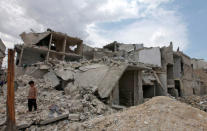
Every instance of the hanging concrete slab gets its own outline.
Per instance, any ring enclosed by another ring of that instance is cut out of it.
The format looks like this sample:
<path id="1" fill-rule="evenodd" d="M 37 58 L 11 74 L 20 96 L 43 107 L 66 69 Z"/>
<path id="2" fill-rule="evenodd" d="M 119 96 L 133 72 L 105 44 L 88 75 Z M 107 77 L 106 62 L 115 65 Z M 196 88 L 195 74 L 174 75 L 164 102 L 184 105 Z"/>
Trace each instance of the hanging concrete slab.
<path id="1" fill-rule="evenodd" d="M 98 91 L 98 92 L 101 98 L 105 98 L 108 97 L 115 86 L 117 82 L 122 76 L 126 69 L 135 70 L 149 69 L 142 65 L 131 65 L 124 63 L 123 63 L 119 65 L 121 66 L 108 66 L 103 64 L 97 65 L 98 64 L 91 65 L 87 67 L 81 69 L 85 71 L 81 71 L 76 73 L 74 78 L 75 80 L 75 85 L 80 86 L 78 87 L 92 88 L 90 89 L 94 91 Z"/>
<path id="2" fill-rule="evenodd" d="M 36 33 L 30 32 L 32 33 L 28 33 L 22 32 L 24 33 L 20 34 L 20 36 L 26 45 L 27 44 L 32 45 L 36 44 L 41 40 L 48 36 L 49 34 L 50 36 L 50 32 Z"/>
<path id="3" fill-rule="evenodd" d="M 98 92 L 101 98 L 105 98 L 108 97 L 111 92 L 115 86 L 115 85 L 117 82 L 121 77 L 125 70 L 127 69 L 128 65 L 122 65 L 118 67 L 111 67 L 106 74 L 98 86 Z"/>
<path id="4" fill-rule="evenodd" d="M 84 68 L 85 71 L 83 72 L 77 72 L 75 75 L 75 84 L 79 86 L 80 87 L 89 87 L 93 90 L 96 91 L 100 82 L 102 81 L 107 72 L 109 68 L 108 66 L 104 65 L 100 66 L 98 67 L 100 68 L 94 68 L 86 71 Z M 93 67 L 92 65 L 91 67 Z"/>

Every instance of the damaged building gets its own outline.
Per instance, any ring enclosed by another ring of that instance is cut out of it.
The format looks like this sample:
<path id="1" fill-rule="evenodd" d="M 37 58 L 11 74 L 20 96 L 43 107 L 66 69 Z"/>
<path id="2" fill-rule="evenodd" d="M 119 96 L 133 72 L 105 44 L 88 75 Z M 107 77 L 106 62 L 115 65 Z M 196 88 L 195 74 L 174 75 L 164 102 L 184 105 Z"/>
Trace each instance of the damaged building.
<path id="1" fill-rule="evenodd" d="M 61 60 L 72 61 L 80 59 L 82 55 L 82 43 L 83 41 L 78 38 L 68 36 L 67 34 L 64 34 L 60 32 L 55 32 L 49 29 L 45 32 L 41 33 L 26 33 L 24 32 L 20 35 L 24 43 L 21 45 L 16 45 L 15 47 L 17 54 L 17 59 L 16 64 L 20 66 L 23 65 L 30 65 L 35 63 L 38 62 L 48 61 L 50 59 L 56 59 Z"/>
<path id="2" fill-rule="evenodd" d="M 197 59 L 193 58 L 192 60 L 191 58 L 191 65 L 193 68 L 193 72 L 194 70 L 195 77 L 197 77 L 197 82 L 200 87 L 200 94 L 203 95 L 207 94 L 207 87 L 206 89 L 207 85 L 207 79 L 206 81 L 207 75 L 206 76 L 207 70 L 207 62 L 202 59 Z"/>
<path id="3" fill-rule="evenodd" d="M 173 51 L 173 43 L 171 42 L 169 46 L 159 47 L 146 47 L 142 44 L 126 44 L 115 41 L 106 45 L 102 48 L 94 48 L 83 43 L 83 40 L 60 32 L 56 32 L 49 29 L 41 33 L 33 33 L 35 32 L 25 33 L 25 32 L 20 35 L 24 43 L 20 45 L 15 45 L 16 54 L 15 81 L 15 105 L 18 129 L 32 128 L 34 125 L 40 127 L 44 130 L 51 126 L 55 122 L 62 120 L 67 120 L 58 123 L 62 126 L 66 122 L 69 126 L 73 123 L 83 122 L 98 117 L 114 113 L 121 109 L 138 105 L 156 96 L 170 96 L 182 98 L 185 96 L 200 95 L 207 94 L 207 76 L 206 63 L 198 59 L 192 59 L 181 51 Z M 25 104 L 27 100 L 28 81 L 33 80 L 38 88 L 38 109 L 37 113 L 28 113 Z M 1 95 L 0 98 L 3 102 L 0 106 L 0 122 L 4 121 L 6 114 L 6 95 Z M 6 85 L 2 89 L 6 93 Z"/>
<path id="4" fill-rule="evenodd" d="M 166 46 L 162 47 L 153 47 L 147 48 L 142 45 L 131 44 L 124 44 L 125 47 L 128 45 L 128 48 L 123 48 L 119 49 L 121 43 L 114 42 L 110 44 L 103 47 L 109 50 L 115 54 L 110 56 L 121 57 L 130 61 L 143 63 L 147 66 L 152 68 L 151 72 L 147 71 L 143 71 L 143 79 L 142 77 L 143 85 L 143 91 L 145 95 L 145 91 L 150 90 L 147 94 L 155 90 L 154 96 L 165 95 L 169 94 L 175 97 L 187 96 L 192 95 L 200 95 L 205 94 L 206 87 L 203 83 L 198 77 L 195 73 L 195 67 L 201 66 L 205 68 L 206 63 L 202 61 L 196 61 L 180 51 L 173 51 L 173 46 L 172 42 L 167 48 Z M 117 54 L 121 54 L 116 52 L 118 51 L 123 54 L 118 56 Z"/>
<path id="5" fill-rule="evenodd" d="M 82 67 L 79 69 L 85 72 L 78 73 L 75 79 L 78 85 L 84 87 L 91 87 L 94 92 L 97 91 L 101 99 L 109 98 L 109 104 L 113 106 L 113 105 L 130 106 L 137 105 L 143 102 L 142 85 L 142 70 L 144 70 L 149 69 L 142 64 L 138 65 L 139 64 L 133 65 L 124 63 L 120 63 L 115 66 L 108 66 L 99 64 L 95 64 L 90 66 L 84 67 Z"/>
<path id="6" fill-rule="evenodd" d="M 75 70 L 69 71 L 61 69 L 63 71 L 58 74 L 52 73 L 48 74 L 49 67 L 41 65 L 41 70 L 33 71 L 33 74 L 36 78 L 44 76 L 46 78 L 54 77 L 51 81 L 52 85 L 58 89 L 64 90 L 64 87 L 68 84 L 68 80 L 63 77 L 72 77 L 70 80 L 77 86 L 86 87 L 90 87 L 93 91 L 98 93 L 98 96 L 102 99 L 109 98 L 109 105 L 115 105 L 130 106 L 139 104 L 143 102 L 145 98 L 151 98 L 155 96 L 160 96 L 169 94 L 175 97 L 178 97 L 192 95 L 201 95 L 206 89 L 206 87 L 195 73 L 194 70 L 196 62 L 192 63 L 192 59 L 180 51 L 173 51 L 173 45 L 171 42 L 169 46 L 159 47 L 152 47 L 148 48 L 141 44 L 126 44 L 115 42 L 106 45 L 102 48 L 93 48 L 82 43 L 84 42 L 78 38 L 68 36 L 67 34 L 53 31 L 48 29 L 46 32 L 40 33 L 23 33 L 20 35 L 24 43 L 21 45 L 16 45 L 15 48 L 17 52 L 17 58 L 16 63 L 19 67 L 26 65 L 32 65 L 39 62 L 41 63 L 47 64 L 48 61 L 56 59 L 57 60 L 68 62 L 74 61 L 80 64 Z M 84 60 L 88 62 L 99 60 L 107 62 L 107 66 L 98 62 L 84 67 L 81 66 L 81 61 Z M 119 62 L 119 66 L 110 66 L 110 63 L 114 63 L 111 61 L 115 61 Z M 25 73 L 25 69 L 18 70 Z"/>

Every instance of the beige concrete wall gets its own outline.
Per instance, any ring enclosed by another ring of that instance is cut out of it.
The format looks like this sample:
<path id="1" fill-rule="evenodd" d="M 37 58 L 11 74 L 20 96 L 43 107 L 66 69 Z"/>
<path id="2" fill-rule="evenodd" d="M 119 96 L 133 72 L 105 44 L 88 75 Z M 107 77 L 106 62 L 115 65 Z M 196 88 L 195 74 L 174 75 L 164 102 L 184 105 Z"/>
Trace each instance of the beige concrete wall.
<path id="1" fill-rule="evenodd" d="M 161 57 L 160 48 L 156 47 L 152 48 L 147 48 L 140 50 L 134 51 L 133 54 L 131 58 L 135 61 L 147 64 L 150 64 L 156 66 L 161 67 Z"/>
<path id="2" fill-rule="evenodd" d="M 183 95 L 186 96 L 196 94 L 196 92 L 199 92 L 200 88 L 200 86 L 196 84 L 197 82 L 195 75 L 193 71 L 193 69 L 191 63 L 191 58 L 190 58 L 187 56 L 181 53 L 180 53 L 182 60 L 183 65 L 182 80 Z"/>
<path id="3" fill-rule="evenodd" d="M 191 64 L 193 64 L 193 68 L 196 69 L 207 69 L 207 62 L 205 60 L 193 59 L 191 60 Z"/>
<path id="4" fill-rule="evenodd" d="M 182 88 L 183 94 L 185 96 L 193 95 L 193 86 L 192 88 L 193 82 L 190 80 L 182 80 L 182 86 L 183 84 Z"/>

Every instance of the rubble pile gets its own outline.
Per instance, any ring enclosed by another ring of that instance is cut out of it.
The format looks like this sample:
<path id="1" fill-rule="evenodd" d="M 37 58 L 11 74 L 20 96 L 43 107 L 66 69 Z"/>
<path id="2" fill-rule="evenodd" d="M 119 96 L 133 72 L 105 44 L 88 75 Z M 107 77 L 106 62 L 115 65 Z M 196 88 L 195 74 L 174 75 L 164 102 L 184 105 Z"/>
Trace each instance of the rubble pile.
<path id="1" fill-rule="evenodd" d="M 187 96 L 178 98 L 176 98 L 182 102 L 189 104 L 194 107 L 204 111 L 207 112 L 207 95 L 203 96 L 199 96 L 194 95 L 190 96 Z"/>
<path id="2" fill-rule="evenodd" d="M 74 128 L 77 130 L 95 130 L 93 131 L 102 130 L 138 130 L 136 129 L 143 130 L 163 131 L 170 130 L 191 130 L 202 131 L 207 130 L 207 114 L 204 112 L 198 109 L 192 107 L 184 103 L 180 103 L 180 102 L 174 99 L 168 97 L 162 96 L 158 97 L 155 97 L 143 104 L 138 106 L 132 107 L 122 112 L 117 113 L 107 116 L 98 117 L 94 119 L 90 120 L 78 125 L 76 124 L 72 124 L 69 129 L 74 130 Z"/>
<path id="3" fill-rule="evenodd" d="M 207 111 L 207 96 L 198 97 L 200 96 L 181 97 L 191 95 L 203 95 L 207 93 L 207 83 L 206 79 L 207 75 L 206 70 L 197 68 L 203 66 L 197 58 L 193 60 L 181 51 L 173 51 L 173 44 L 171 41 L 169 46 L 159 47 L 146 47 L 142 44 L 126 44 L 115 42 L 106 45 L 102 48 L 93 48 L 84 44 L 82 40 L 78 38 L 69 36 L 66 34 L 48 29 L 45 32 L 39 33 L 32 32 L 28 33 L 24 32 L 20 35 L 24 43 L 20 45 L 15 45 L 15 51 L 17 52 L 15 64 L 15 105 L 16 121 L 18 129 L 43 130 L 110 130 L 114 129 L 119 130 L 134 130 L 138 129 L 143 130 L 206 130 L 206 113 L 182 103 L 177 102 L 174 98 L 183 97 L 178 99 L 204 111 Z M 28 112 L 27 99 L 29 88 L 28 82 L 33 80 L 38 91 L 37 100 L 38 110 L 33 112 Z M 0 130 L 6 124 L 2 124 L 6 121 L 6 100 L 7 88 L 5 84 L 0 92 L 0 98 L 1 102 L 0 107 Z M 173 100 L 167 97 L 160 97 L 152 98 L 156 96 L 172 96 Z M 125 110 L 121 114 L 117 110 Z M 6 81 L 1 80 L 1 86 Z M 137 106 L 128 109 L 127 108 L 132 106 Z"/>
<path id="4" fill-rule="evenodd" d="M 88 61 L 76 62 L 66 62 L 54 60 L 47 64 L 43 63 L 38 63 L 26 68 L 28 68 L 24 70 L 34 69 L 35 66 L 35 70 L 48 70 L 42 77 L 38 78 L 32 77 L 33 73 L 24 73 L 16 78 L 16 82 L 18 86 L 15 93 L 15 101 L 16 117 L 16 121 L 17 125 L 28 124 L 30 125 L 34 123 L 38 124 L 42 121 L 47 119 L 54 118 L 61 115 L 68 114 L 68 122 L 81 122 L 90 119 L 94 118 L 95 116 L 102 115 L 111 114 L 117 111 L 113 109 L 106 104 L 99 100 L 92 88 L 88 87 L 82 87 L 76 84 L 75 83 L 75 73 L 79 71 L 85 69 L 80 67 L 92 64 L 97 63 L 116 65 L 118 66 L 118 62 L 109 62 L 101 60 Z M 29 86 L 28 82 L 33 79 L 38 90 L 38 100 L 37 98 L 38 111 L 34 112 L 28 112 L 27 102 L 27 98 Z M 4 122 L 6 118 L 6 84 L 4 87 L 4 95 L 0 95 L 0 99 L 2 102 L 0 105 L 0 123 Z M 31 72 L 30 70 L 26 72 Z"/>

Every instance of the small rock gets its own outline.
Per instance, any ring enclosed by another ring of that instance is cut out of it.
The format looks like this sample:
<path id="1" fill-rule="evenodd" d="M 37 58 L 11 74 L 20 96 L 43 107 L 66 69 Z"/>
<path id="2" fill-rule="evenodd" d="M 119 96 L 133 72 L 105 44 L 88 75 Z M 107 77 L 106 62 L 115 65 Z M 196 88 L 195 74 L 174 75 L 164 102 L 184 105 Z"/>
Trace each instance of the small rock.
<path id="1" fill-rule="evenodd" d="M 80 114 L 69 114 L 69 115 L 68 119 L 74 121 L 79 121 L 80 119 Z"/>
<path id="2" fill-rule="evenodd" d="M 150 124 L 146 121 L 144 121 L 144 124 L 146 125 Z"/>

